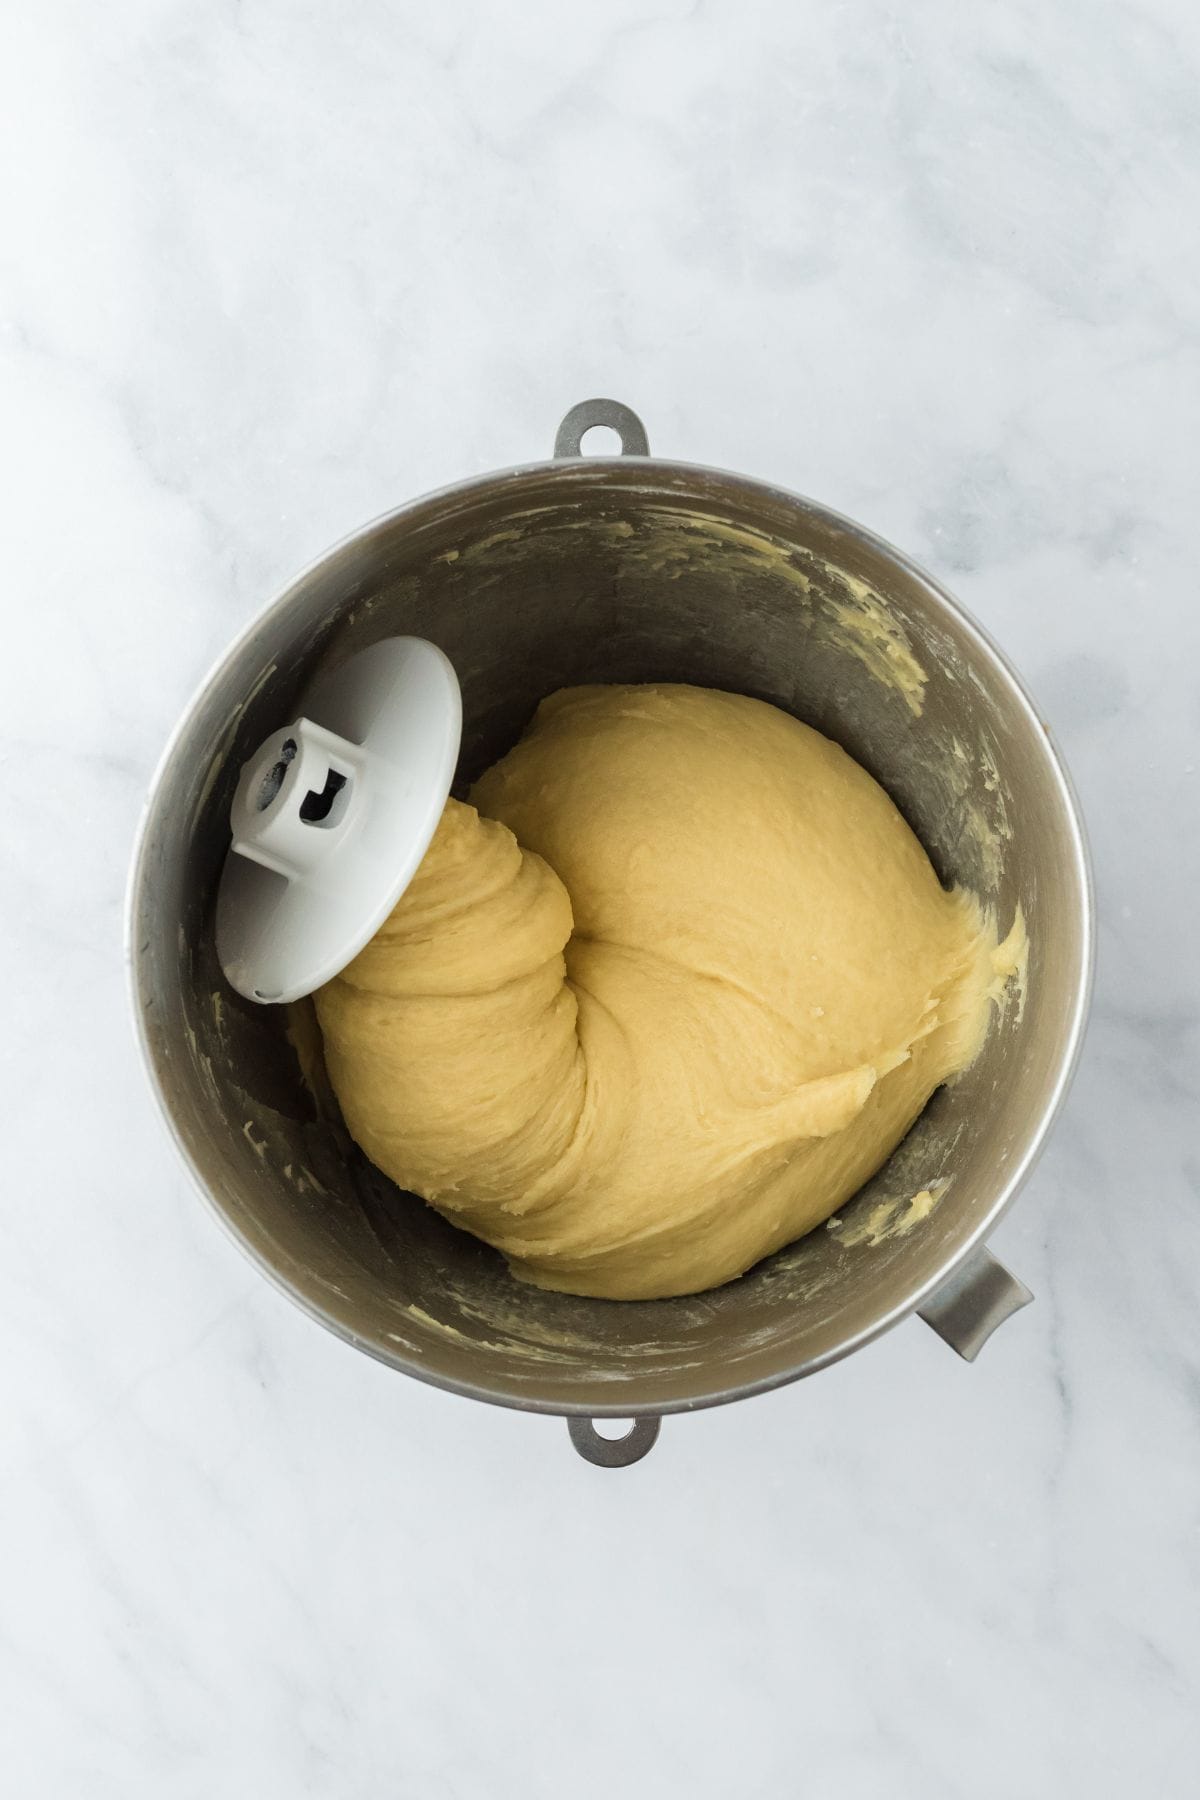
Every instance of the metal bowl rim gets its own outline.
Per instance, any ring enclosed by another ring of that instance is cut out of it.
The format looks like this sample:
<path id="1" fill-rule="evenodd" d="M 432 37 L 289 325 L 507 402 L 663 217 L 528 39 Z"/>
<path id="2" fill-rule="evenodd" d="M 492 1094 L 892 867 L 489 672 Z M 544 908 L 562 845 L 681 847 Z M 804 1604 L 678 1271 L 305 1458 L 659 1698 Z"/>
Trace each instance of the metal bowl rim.
<path id="1" fill-rule="evenodd" d="M 701 1410 L 772 1391 L 834 1364 L 885 1334 L 912 1314 L 957 1271 L 1010 1208 L 1034 1168 L 1069 1091 L 1081 1054 L 1093 982 L 1095 955 L 1094 888 L 1090 854 L 1077 795 L 1059 749 L 1012 663 L 986 630 L 942 584 L 911 557 L 857 521 L 817 501 L 761 479 L 708 465 L 657 457 L 587 456 L 568 460 L 542 459 L 462 479 L 408 500 L 350 532 L 318 555 L 248 622 L 198 684 L 158 759 L 140 814 L 125 902 L 124 949 L 130 1002 L 139 1054 L 160 1116 L 203 1200 L 236 1245 L 279 1292 L 344 1342 L 388 1366 L 442 1390 L 519 1411 L 555 1416 L 623 1419 L 643 1412 L 665 1415 Z M 1081 892 L 1080 948 L 1069 1027 L 1055 1079 L 1032 1137 L 988 1208 L 950 1261 L 934 1275 L 910 1289 L 881 1316 L 823 1354 L 760 1378 L 640 1408 L 602 1397 L 587 1403 L 527 1396 L 432 1371 L 418 1359 L 365 1338 L 302 1291 L 242 1233 L 202 1175 L 169 1108 L 157 1070 L 139 998 L 139 954 L 134 945 L 151 817 L 164 776 L 218 678 L 237 660 L 258 631 L 286 609 L 300 589 L 351 545 L 381 529 L 507 482 L 549 476 L 578 481 L 582 471 L 619 475 L 625 487 L 636 474 L 702 477 L 786 505 L 835 528 L 906 573 L 958 621 L 980 652 L 992 661 L 1044 751 L 1061 799 L 1069 831 L 1072 869 Z"/>

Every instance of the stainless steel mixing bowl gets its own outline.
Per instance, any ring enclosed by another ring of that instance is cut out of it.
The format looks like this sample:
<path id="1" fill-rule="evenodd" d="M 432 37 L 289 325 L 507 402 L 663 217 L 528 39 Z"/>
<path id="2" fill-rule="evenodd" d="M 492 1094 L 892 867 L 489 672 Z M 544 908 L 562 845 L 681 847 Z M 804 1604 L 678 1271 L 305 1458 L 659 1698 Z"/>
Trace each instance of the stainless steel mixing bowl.
<path id="1" fill-rule="evenodd" d="M 305 573 L 249 628 L 203 685 L 166 750 L 144 817 L 130 888 L 129 949 L 137 1025 L 153 1087 L 181 1153 L 218 1216 L 263 1272 L 322 1324 L 397 1369 L 474 1398 L 567 1417 L 576 1446 L 595 1462 L 630 1463 L 652 1445 L 661 1415 L 746 1397 L 825 1367 L 918 1310 L 960 1352 L 971 1357 L 995 1324 L 1031 1296 L 982 1246 L 1025 1179 L 1065 1093 L 1082 1034 L 1090 980 L 1093 917 L 1087 857 L 1076 802 L 1047 730 L 1010 666 L 939 584 L 866 530 L 809 501 L 728 472 L 651 459 L 640 421 L 612 401 L 575 407 L 560 428 L 554 460 L 484 476 L 408 504 L 351 537 Z M 374 1171 L 303 1078 L 283 1010 L 244 1003 L 224 984 L 213 955 L 212 907 L 239 765 L 286 718 L 317 671 L 391 632 L 429 637 L 448 654 L 460 675 L 464 707 L 461 787 L 514 742 L 544 694 L 576 682 L 683 681 L 759 695 L 837 739 L 885 785 L 926 846 L 941 877 L 980 891 L 1006 928 L 1019 904 L 1031 942 L 1023 1005 L 1006 1008 L 973 1068 L 936 1094 L 906 1141 L 831 1230 L 823 1227 L 728 1285 L 698 1297 L 631 1303 L 573 1298 L 519 1286 L 497 1255 Z M 623 455 L 580 456 L 581 433 L 596 423 L 617 428 Z M 632 1434 L 616 1442 L 594 1431 L 595 1417 L 634 1418 Z M 921 1220 L 908 1202 L 926 1188 L 941 1199 Z"/>

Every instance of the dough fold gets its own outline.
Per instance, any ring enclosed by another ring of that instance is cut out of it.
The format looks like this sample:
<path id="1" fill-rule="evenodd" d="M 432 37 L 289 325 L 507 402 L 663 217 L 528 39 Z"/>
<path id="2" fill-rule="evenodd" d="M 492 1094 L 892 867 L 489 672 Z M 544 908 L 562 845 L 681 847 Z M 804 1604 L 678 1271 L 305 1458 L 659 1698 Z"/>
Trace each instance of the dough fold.
<path id="1" fill-rule="evenodd" d="M 315 997 L 329 1073 L 351 1134 L 382 1171 L 506 1254 L 519 1277 L 553 1289 L 626 1299 L 692 1293 L 722 1283 L 829 1217 L 887 1158 L 937 1087 L 969 1062 L 983 1040 L 994 986 L 996 933 L 971 894 L 943 891 L 923 849 L 883 789 L 838 746 L 774 708 L 748 698 L 679 685 L 566 689 L 544 702 L 523 740 L 475 786 L 471 806 L 451 801 L 415 880 L 369 946 Z"/>

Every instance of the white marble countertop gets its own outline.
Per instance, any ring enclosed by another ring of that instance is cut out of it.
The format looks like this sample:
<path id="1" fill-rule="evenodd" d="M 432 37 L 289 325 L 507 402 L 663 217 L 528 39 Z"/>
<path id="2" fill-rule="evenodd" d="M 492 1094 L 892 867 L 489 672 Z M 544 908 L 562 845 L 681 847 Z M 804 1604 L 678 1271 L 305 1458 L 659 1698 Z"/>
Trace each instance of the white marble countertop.
<path id="1" fill-rule="evenodd" d="M 1196 514 L 1200 467 L 1200 24 L 1188 0 L 733 4 L 732 0 L 324 5 L 64 0 L 5 12 L 0 84 L 7 134 L 0 255 L 6 649 L 1 677 L 5 1155 L 0 1240 L 0 1767 L 13 1800 L 287 1797 L 542 1800 L 626 1792 L 701 1800 L 984 1800 L 1194 1796 L 1200 1752 L 1200 1427 L 1196 900 L 1200 725 Z M 617 1475 L 584 1466 L 558 1424 L 453 1400 L 359 1357 L 272 1292 L 212 1225 L 157 1123 L 130 1038 L 121 961 L 122 886 L 142 792 L 172 721 L 212 658 L 285 579 L 336 537 L 403 498 L 464 474 L 546 453 L 565 407 L 596 391 L 633 403 L 661 453 L 766 475 L 865 520 L 943 577 L 1014 656 L 1062 740 L 1089 819 L 1101 905 L 1100 968 L 1090 1040 L 1072 1099 L 1037 1175 L 994 1243 L 1038 1296 L 968 1368 L 914 1320 L 843 1365 L 771 1397 L 668 1424 L 648 1462 Z"/>

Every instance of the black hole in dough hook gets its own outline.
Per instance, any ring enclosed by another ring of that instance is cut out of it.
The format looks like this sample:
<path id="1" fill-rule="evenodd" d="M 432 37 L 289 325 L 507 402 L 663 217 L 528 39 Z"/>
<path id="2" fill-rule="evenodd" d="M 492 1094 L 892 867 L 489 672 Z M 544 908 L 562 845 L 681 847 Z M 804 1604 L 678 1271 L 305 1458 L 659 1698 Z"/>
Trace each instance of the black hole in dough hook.
<path id="1" fill-rule="evenodd" d="M 300 809 L 301 821 L 308 824 L 329 826 L 333 822 L 331 815 L 336 799 L 346 786 L 347 777 L 330 768 L 327 774 L 324 788 L 319 792 L 312 790 L 305 796 Z"/>
<path id="2" fill-rule="evenodd" d="M 272 803 L 278 794 L 283 783 L 289 765 L 297 754 L 297 745 L 294 739 L 287 738 L 281 746 L 279 758 L 271 768 L 261 782 L 256 801 L 256 810 L 260 812 L 265 811 Z"/>

